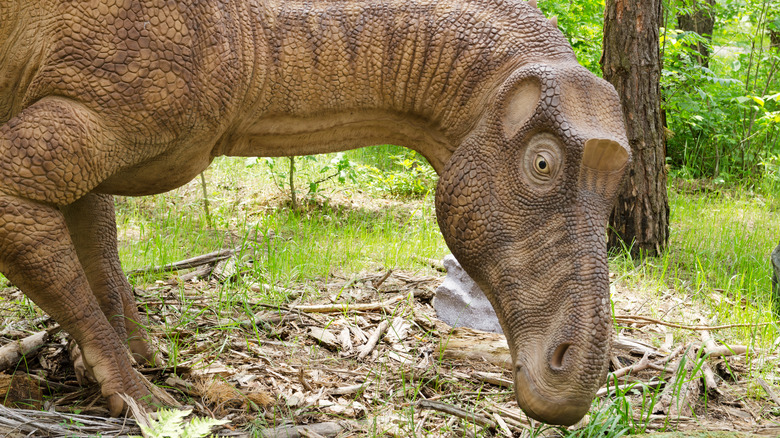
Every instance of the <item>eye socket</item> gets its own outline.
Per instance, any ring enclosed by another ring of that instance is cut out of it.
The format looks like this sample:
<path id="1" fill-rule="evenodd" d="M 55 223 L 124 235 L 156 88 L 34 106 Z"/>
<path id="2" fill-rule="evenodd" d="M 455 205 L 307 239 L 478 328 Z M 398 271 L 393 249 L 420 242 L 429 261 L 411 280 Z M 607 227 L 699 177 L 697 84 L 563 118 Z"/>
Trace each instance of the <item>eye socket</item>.
<path id="1" fill-rule="evenodd" d="M 536 172 L 540 175 L 545 176 L 549 176 L 551 172 L 551 164 L 549 159 L 542 154 L 538 154 L 535 159 L 534 164 L 534 168 Z"/>
<path id="2" fill-rule="evenodd" d="M 528 140 L 526 145 L 521 151 L 520 163 L 522 179 L 526 183 L 539 193 L 543 193 L 556 187 L 556 182 L 565 163 L 565 158 L 561 143 L 555 135 L 547 132 L 541 132 L 532 135 Z"/>

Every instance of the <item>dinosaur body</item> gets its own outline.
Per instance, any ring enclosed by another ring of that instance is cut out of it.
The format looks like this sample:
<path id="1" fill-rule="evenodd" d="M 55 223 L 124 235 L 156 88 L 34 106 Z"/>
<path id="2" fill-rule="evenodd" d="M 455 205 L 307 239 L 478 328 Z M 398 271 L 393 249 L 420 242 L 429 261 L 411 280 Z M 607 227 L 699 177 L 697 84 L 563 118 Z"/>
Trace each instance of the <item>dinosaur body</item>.
<path id="1" fill-rule="evenodd" d="M 143 1 L 37 2 L 0 0 L 0 229 L 0 270 L 67 330 L 79 344 L 115 414 L 121 410 L 120 391 L 140 400 L 149 395 L 134 375 L 125 354 L 112 347 L 126 339 L 136 356 L 154 362 L 116 254 L 116 234 L 110 195 L 146 195 L 173 189 L 196 177 L 216 156 L 288 156 L 337 151 L 380 143 L 394 143 L 416 149 L 430 161 L 440 176 L 436 199 L 438 220 L 449 247 L 495 306 L 514 355 L 517 401 L 533 418 L 569 425 L 583 416 L 606 373 L 606 353 L 609 346 L 609 307 L 604 225 L 628 157 L 619 103 L 612 87 L 581 68 L 562 34 L 532 4 L 514 1 L 258 1 Z"/>

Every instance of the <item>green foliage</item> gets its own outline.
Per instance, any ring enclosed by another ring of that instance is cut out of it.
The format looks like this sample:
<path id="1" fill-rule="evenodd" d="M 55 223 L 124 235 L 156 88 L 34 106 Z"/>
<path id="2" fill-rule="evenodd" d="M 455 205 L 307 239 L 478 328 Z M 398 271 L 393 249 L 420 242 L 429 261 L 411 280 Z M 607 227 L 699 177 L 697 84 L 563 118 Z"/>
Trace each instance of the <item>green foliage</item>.
<path id="1" fill-rule="evenodd" d="M 295 281 L 304 281 L 327 276 L 332 272 L 340 270 L 356 271 L 383 266 L 393 268 L 420 269 L 414 256 L 441 258 L 448 251 L 436 224 L 432 196 L 405 199 L 404 205 L 394 203 L 379 209 L 365 199 L 388 196 L 387 192 L 367 185 L 368 176 L 351 152 L 344 155 L 353 162 L 357 177 L 357 182 L 347 177 L 343 185 L 335 178 L 320 185 L 320 197 L 333 196 L 337 201 L 312 202 L 296 212 L 279 203 L 278 187 L 264 165 L 247 167 L 245 160 L 220 157 L 215 160 L 208 172 L 212 218 L 218 227 L 231 233 L 216 230 L 205 232 L 199 183 L 195 181 L 176 191 L 151 197 L 137 198 L 117 198 L 117 225 L 125 230 L 120 237 L 120 255 L 127 270 L 149 265 L 161 265 L 219 249 L 238 246 L 242 241 L 262 241 L 252 275 L 266 283 L 285 285 Z M 330 166 L 333 155 L 317 155 L 315 161 L 303 160 L 298 174 L 302 180 L 320 178 L 319 168 Z M 132 277 L 133 282 L 153 281 L 160 277 L 152 275 Z M 279 239 L 262 237 L 271 235 L 285 236 Z M 394 167 L 386 172 L 401 172 Z M 276 164 L 286 168 L 281 160 Z M 241 240 L 230 240 L 231 235 Z"/>
<path id="2" fill-rule="evenodd" d="M 776 194 L 780 193 L 780 155 L 770 155 L 759 163 L 762 169 L 762 177 L 761 181 L 762 183 L 761 187 L 763 193 Z"/>
<path id="3" fill-rule="evenodd" d="M 590 419 L 587 425 L 582 428 L 563 432 L 567 438 L 590 438 L 603 437 L 618 438 L 627 435 L 630 429 L 625 423 L 625 412 L 621 412 L 618 403 L 614 401 L 602 403 L 597 403 L 601 406 L 594 406 L 589 413 Z"/>
<path id="4" fill-rule="evenodd" d="M 364 174 L 367 185 L 379 192 L 399 197 L 424 197 L 434 190 L 437 180 L 437 175 L 431 166 L 420 156 L 415 151 L 405 150 L 404 154 L 392 156 L 394 167 L 387 170 L 380 170 L 379 168 L 367 165 L 363 165 L 361 170 Z"/>
<path id="5" fill-rule="evenodd" d="M 352 182 L 357 182 L 357 167 L 354 162 L 348 159 L 344 153 L 337 153 L 330 161 L 319 169 L 320 174 L 328 175 L 316 181 L 309 181 L 309 194 L 318 193 L 320 185 L 325 181 L 331 179 L 336 178 L 340 184 L 345 184 L 348 180 Z"/>
<path id="6" fill-rule="evenodd" d="M 599 62 L 602 50 L 603 16 L 605 0 L 584 0 L 580 1 L 560 0 L 538 1 L 540 9 L 549 17 L 558 17 L 559 28 L 567 38 L 575 52 L 580 63 L 598 76 L 602 74 Z"/>
<path id="7" fill-rule="evenodd" d="M 677 15 L 693 12 L 693 1 L 669 0 L 664 3 L 666 10 L 666 28 L 661 30 L 661 45 L 663 52 L 663 69 L 661 83 L 668 130 L 667 143 L 668 161 L 675 175 L 684 178 L 710 178 L 733 182 L 744 179 L 760 180 L 761 165 L 769 156 L 780 154 L 780 112 L 778 70 L 780 66 L 780 50 L 771 48 L 765 31 L 772 28 L 774 21 L 769 15 L 772 1 L 764 0 L 751 0 L 716 3 L 712 12 L 715 22 L 712 42 L 700 35 L 675 29 Z M 710 45 L 712 55 L 706 67 L 697 60 L 696 44 Z"/>
<path id="8" fill-rule="evenodd" d="M 229 423 L 229 420 L 222 420 L 210 418 L 194 418 L 185 426 L 184 422 L 186 417 L 191 414 L 192 410 L 172 410 L 162 409 L 157 412 L 158 420 L 149 419 L 150 426 L 140 425 L 143 433 L 143 438 L 202 438 L 208 436 L 212 427 Z"/>
<path id="9" fill-rule="evenodd" d="M 252 168 L 260 162 L 265 163 L 263 170 L 279 190 L 293 192 L 296 186 L 302 185 L 308 188 L 305 198 L 328 198 L 322 187 L 328 181 L 342 186 L 348 183 L 362 185 L 367 189 L 394 197 L 413 198 L 423 197 L 432 192 L 436 185 L 437 177 L 436 173 L 423 157 L 410 149 L 386 145 L 378 148 L 372 148 L 368 151 L 355 151 L 317 156 L 296 157 L 296 168 L 278 161 L 290 159 L 270 158 L 249 158 L 244 161 L 247 168 Z M 296 169 L 292 181 L 290 177 L 291 169 Z"/>

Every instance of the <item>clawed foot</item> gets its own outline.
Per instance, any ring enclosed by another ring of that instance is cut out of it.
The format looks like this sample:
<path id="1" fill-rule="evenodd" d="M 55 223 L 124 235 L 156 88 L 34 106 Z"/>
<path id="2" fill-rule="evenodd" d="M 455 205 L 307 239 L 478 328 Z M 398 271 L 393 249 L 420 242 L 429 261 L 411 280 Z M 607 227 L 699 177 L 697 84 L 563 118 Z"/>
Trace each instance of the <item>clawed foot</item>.
<path id="1" fill-rule="evenodd" d="M 134 399 L 137 403 L 145 408 L 154 410 L 162 406 L 179 406 L 178 402 L 146 379 L 143 375 L 133 368 L 134 360 L 127 350 L 121 349 L 114 357 L 89 360 L 74 340 L 70 340 L 68 348 L 79 385 L 85 386 L 96 383 L 100 383 L 102 395 L 107 399 L 110 415 L 116 417 L 124 414 L 127 410 L 127 405 L 119 394 L 123 394 Z M 148 345 L 143 341 L 144 346 Z"/>

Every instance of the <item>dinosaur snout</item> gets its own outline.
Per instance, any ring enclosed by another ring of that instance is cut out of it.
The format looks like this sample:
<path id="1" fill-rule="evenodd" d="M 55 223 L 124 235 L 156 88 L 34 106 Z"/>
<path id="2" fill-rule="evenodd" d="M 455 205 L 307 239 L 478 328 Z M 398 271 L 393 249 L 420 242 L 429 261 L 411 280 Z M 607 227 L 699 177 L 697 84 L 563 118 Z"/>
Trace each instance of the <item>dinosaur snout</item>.
<path id="1" fill-rule="evenodd" d="M 561 344 L 556 351 L 560 356 L 553 356 L 541 373 L 534 373 L 533 369 L 523 364 L 517 364 L 514 369 L 514 380 L 516 397 L 518 404 L 529 417 L 546 423 L 567 426 L 574 424 L 584 416 L 590 408 L 593 394 L 572 393 L 557 385 L 551 386 L 549 380 L 545 377 L 551 374 L 567 373 L 566 355 L 572 347 L 567 344 Z"/>

